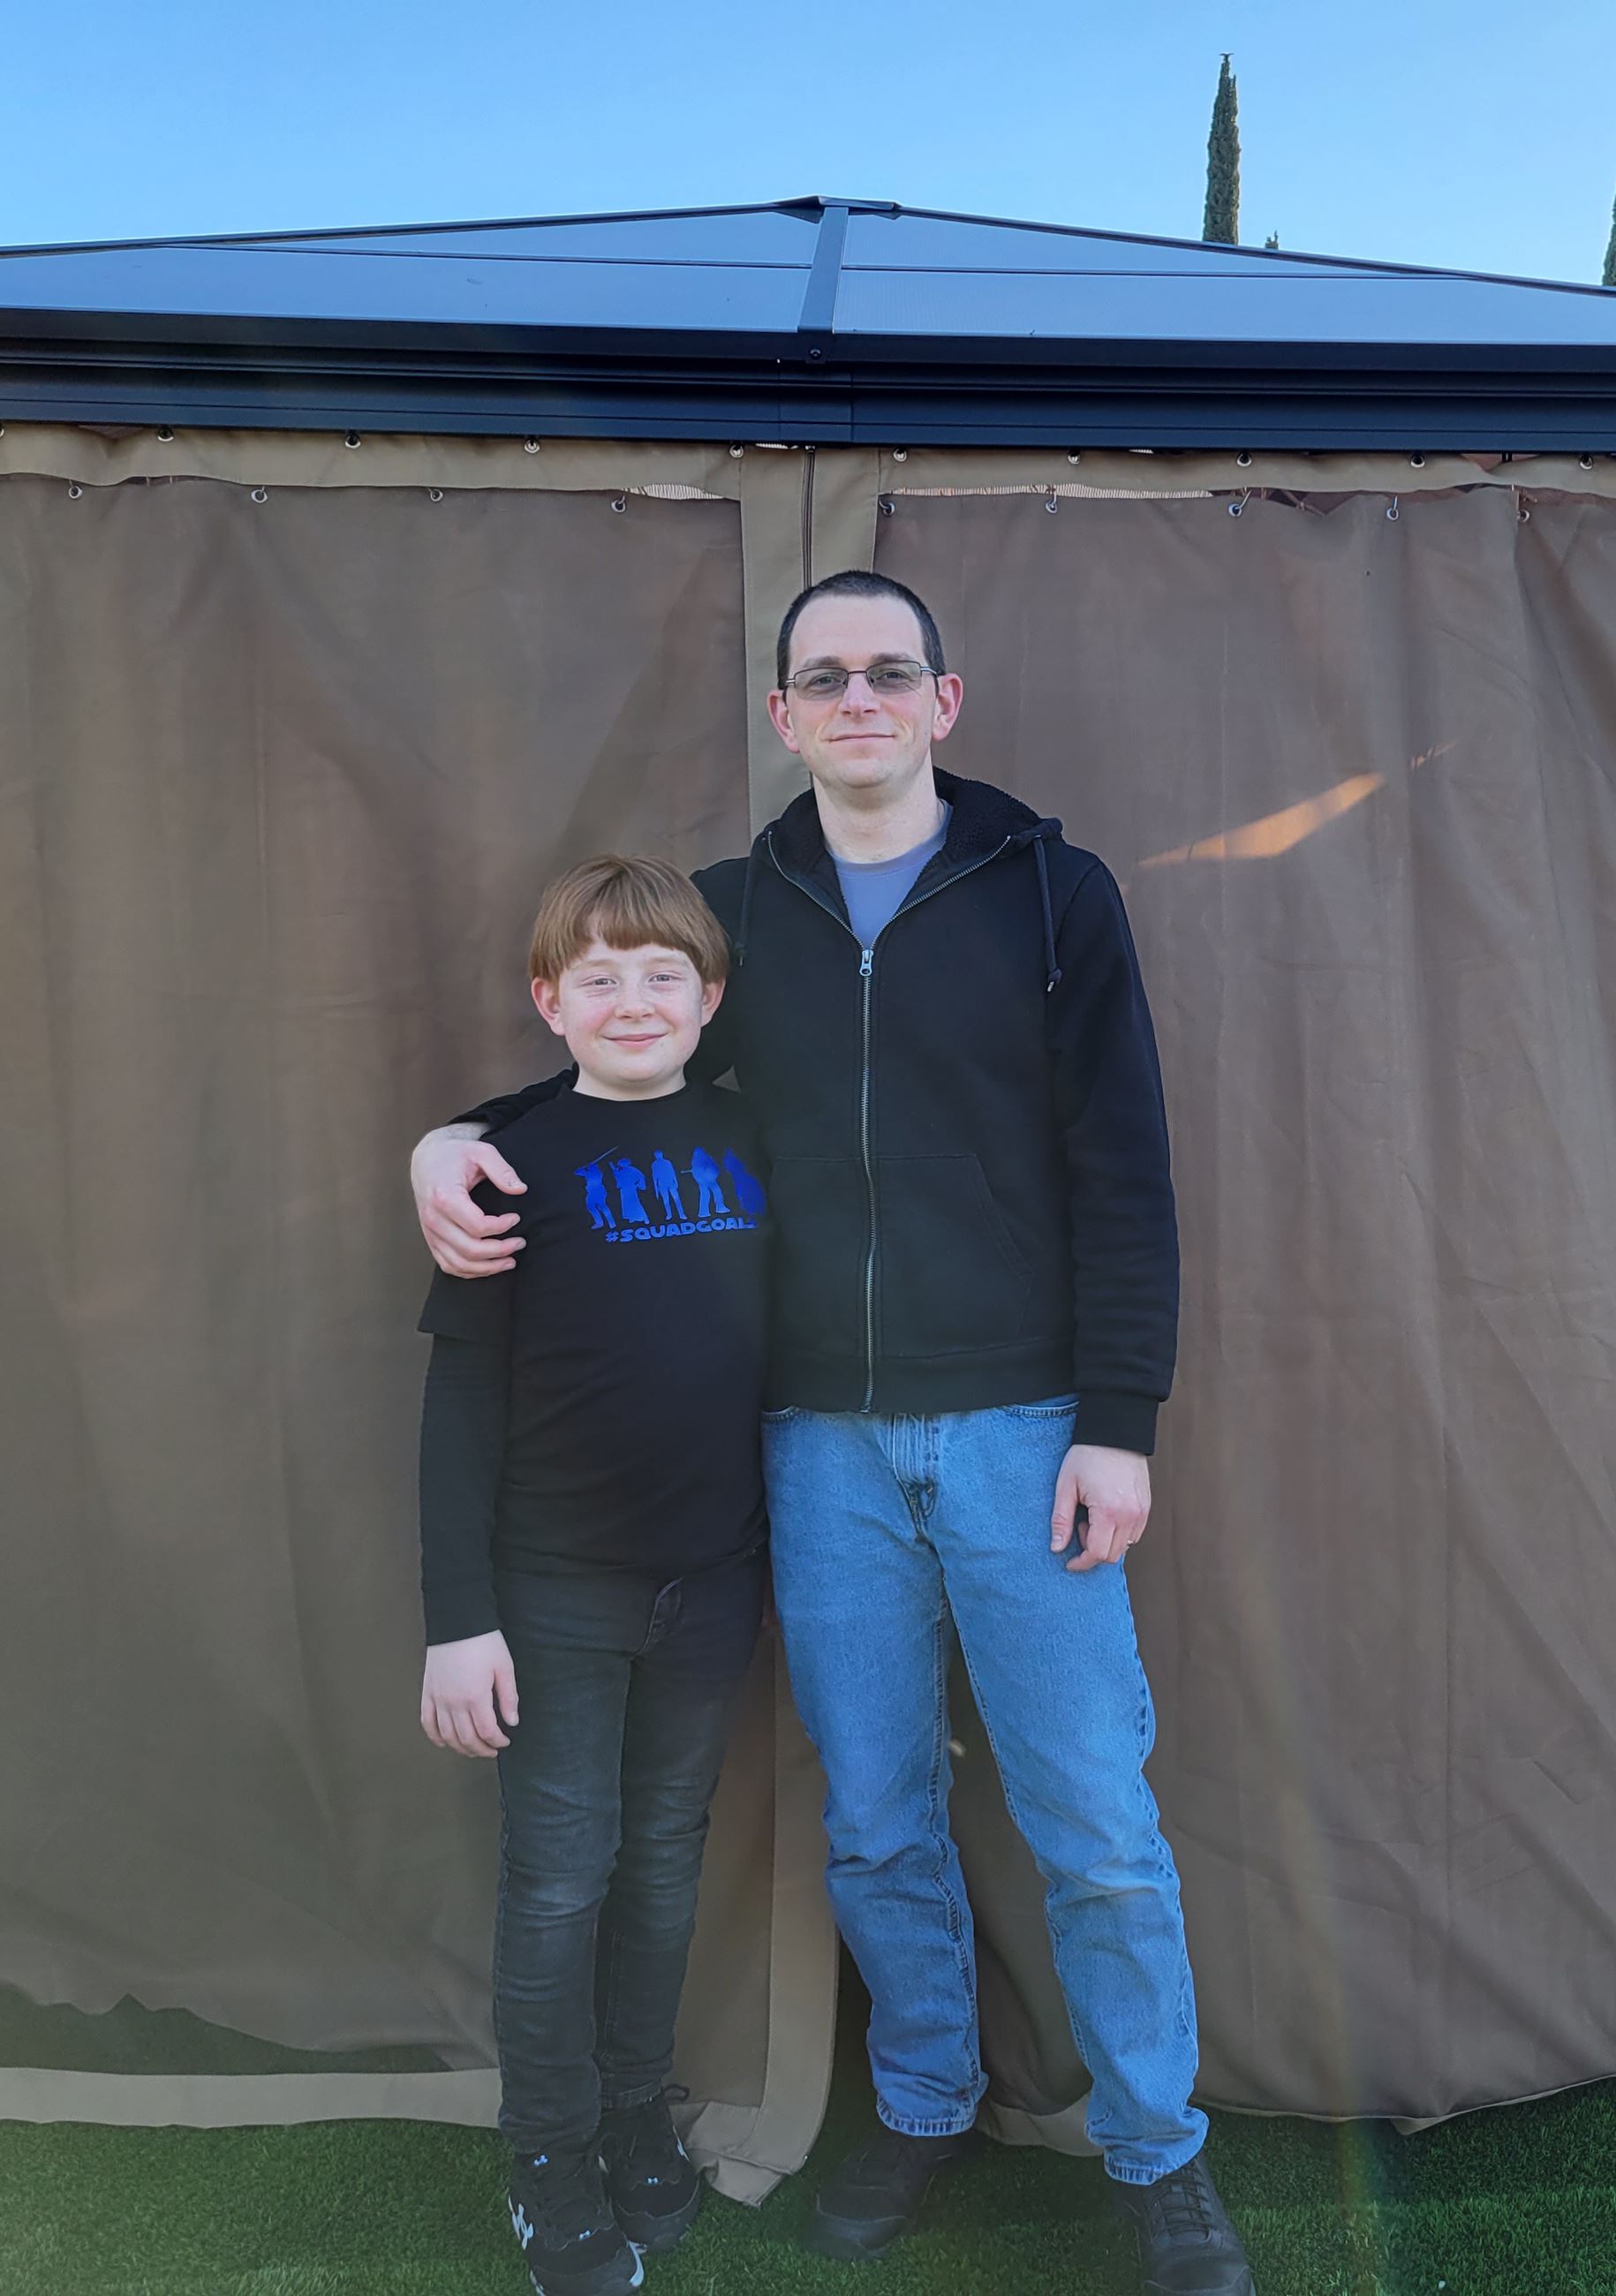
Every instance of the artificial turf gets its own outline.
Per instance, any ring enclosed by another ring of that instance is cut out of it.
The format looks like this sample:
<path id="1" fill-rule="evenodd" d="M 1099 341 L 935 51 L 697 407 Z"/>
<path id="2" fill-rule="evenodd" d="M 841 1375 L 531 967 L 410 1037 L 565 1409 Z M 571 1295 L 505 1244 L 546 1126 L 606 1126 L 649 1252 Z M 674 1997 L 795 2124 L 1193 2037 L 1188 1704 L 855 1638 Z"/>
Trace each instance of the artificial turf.
<path id="1" fill-rule="evenodd" d="M 210 2131 L 0 2124 L 0 2291 L 5 2296 L 520 2296 L 529 2288 L 504 2218 L 501 2144 L 492 2134 L 400 2122 L 333 2122 L 291 2128 Z M 1215 2114 L 1208 2158 L 1251 2251 L 1260 2296 L 1616 2296 L 1616 2081 L 1532 2104 L 1474 2114 L 1412 2138 L 1370 2122 L 1339 2128 Z M 794 2241 L 816 2178 L 874 2117 L 855 2037 L 844 2032 L 827 2124 L 808 2167 L 755 2211 L 710 2195 L 696 2228 L 678 2253 L 647 2267 L 648 2296 L 1130 2296 L 1136 2284 L 1097 2163 L 990 2147 L 937 2187 L 916 2234 L 876 2264 L 841 2266 L 808 2256 Z"/>

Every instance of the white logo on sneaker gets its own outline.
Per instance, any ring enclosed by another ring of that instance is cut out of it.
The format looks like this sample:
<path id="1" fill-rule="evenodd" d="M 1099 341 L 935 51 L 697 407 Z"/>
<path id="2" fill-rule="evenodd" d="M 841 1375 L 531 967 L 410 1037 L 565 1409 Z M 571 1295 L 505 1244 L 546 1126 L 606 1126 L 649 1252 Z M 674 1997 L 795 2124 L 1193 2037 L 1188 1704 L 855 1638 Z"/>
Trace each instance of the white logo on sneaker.
<path id="1" fill-rule="evenodd" d="M 524 2252 L 534 2235 L 534 2227 L 526 2218 L 524 2206 L 518 2203 L 510 2203 L 510 2213 L 513 2230 Z"/>

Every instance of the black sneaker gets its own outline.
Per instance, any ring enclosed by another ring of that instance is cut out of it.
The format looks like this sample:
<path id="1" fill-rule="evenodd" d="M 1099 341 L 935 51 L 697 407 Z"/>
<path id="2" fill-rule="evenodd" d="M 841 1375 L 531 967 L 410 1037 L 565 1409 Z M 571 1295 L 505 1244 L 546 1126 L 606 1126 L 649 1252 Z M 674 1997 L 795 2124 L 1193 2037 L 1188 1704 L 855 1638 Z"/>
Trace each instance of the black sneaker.
<path id="1" fill-rule="evenodd" d="M 876 2258 L 912 2226 L 932 2181 L 939 2171 L 977 2149 L 980 2140 L 973 2129 L 946 2136 L 916 2136 L 882 2128 L 848 2155 L 819 2189 L 803 2243 L 818 2254 L 849 2260 Z"/>
<path id="2" fill-rule="evenodd" d="M 510 2218 L 537 2296 L 617 2296 L 643 2285 L 644 2264 L 615 2219 L 606 2192 L 599 2161 L 592 2147 L 588 2152 L 518 2157 L 513 2167 L 509 2195 Z"/>
<path id="3" fill-rule="evenodd" d="M 1146 2185 L 1114 2183 L 1113 2194 L 1120 2211 L 1132 2224 L 1137 2249 L 1142 2287 L 1151 2296 L 1255 2296 L 1255 2285 L 1243 2247 L 1220 2202 L 1202 2158 L 1199 2155 L 1185 2167 Z"/>
<path id="4" fill-rule="evenodd" d="M 674 2128 L 669 2107 L 669 2092 L 665 2091 L 642 2107 L 603 2113 L 597 2142 L 613 2213 L 626 2237 L 645 2253 L 662 2254 L 677 2246 L 693 2223 L 702 2202 L 701 2180 Z"/>

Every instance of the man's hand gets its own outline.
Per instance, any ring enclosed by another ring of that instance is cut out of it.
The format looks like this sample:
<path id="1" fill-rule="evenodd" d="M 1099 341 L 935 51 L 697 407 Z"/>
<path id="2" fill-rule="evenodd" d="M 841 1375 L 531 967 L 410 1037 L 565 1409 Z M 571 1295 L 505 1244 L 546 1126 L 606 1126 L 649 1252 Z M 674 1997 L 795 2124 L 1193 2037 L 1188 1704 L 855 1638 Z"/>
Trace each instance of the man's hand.
<path id="1" fill-rule="evenodd" d="M 1078 1444 L 1068 1449 L 1059 1472 L 1051 1521 L 1051 1551 L 1063 1554 L 1073 1539 L 1077 1508 L 1086 1507 L 1088 1518 L 1081 1536 L 1080 1551 L 1065 1564 L 1068 1570 L 1085 1571 L 1098 1564 L 1118 1562 L 1144 1532 L 1151 1507 L 1149 1462 L 1144 1456 L 1120 1450 Z"/>
<path id="2" fill-rule="evenodd" d="M 421 1706 L 422 1727 L 433 1745 L 474 1758 L 492 1758 L 510 1742 L 498 1726 L 501 1718 L 508 1729 L 518 1724 L 517 1695 L 513 1662 L 503 1633 L 496 1631 L 427 1648 Z"/>
<path id="3" fill-rule="evenodd" d="M 487 1215 L 471 1199 L 469 1189 L 485 1177 L 506 1193 L 526 1193 L 525 1185 L 499 1153 L 484 1141 L 477 1126 L 455 1125 L 428 1133 L 416 1146 L 411 1162 L 411 1181 L 421 1226 L 433 1259 L 445 1273 L 459 1277 L 476 1277 L 504 1272 L 515 1266 L 514 1254 L 524 1248 L 523 1241 L 506 1234 L 521 1214 Z"/>

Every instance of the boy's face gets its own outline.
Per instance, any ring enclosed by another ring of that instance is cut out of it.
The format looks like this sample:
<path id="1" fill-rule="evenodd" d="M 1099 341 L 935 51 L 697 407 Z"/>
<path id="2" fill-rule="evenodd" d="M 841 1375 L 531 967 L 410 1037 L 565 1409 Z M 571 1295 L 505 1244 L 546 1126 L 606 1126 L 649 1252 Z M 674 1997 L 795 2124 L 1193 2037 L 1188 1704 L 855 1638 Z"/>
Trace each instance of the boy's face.
<path id="1" fill-rule="evenodd" d="M 655 947 L 618 951 L 596 938 L 555 982 L 534 980 L 531 990 L 538 1012 L 554 1032 L 564 1038 L 579 1070 L 576 1089 L 586 1095 L 620 1100 L 656 1097 L 681 1087 L 684 1068 L 722 996 L 722 983 L 704 983 L 691 959 L 680 951 Z"/>

